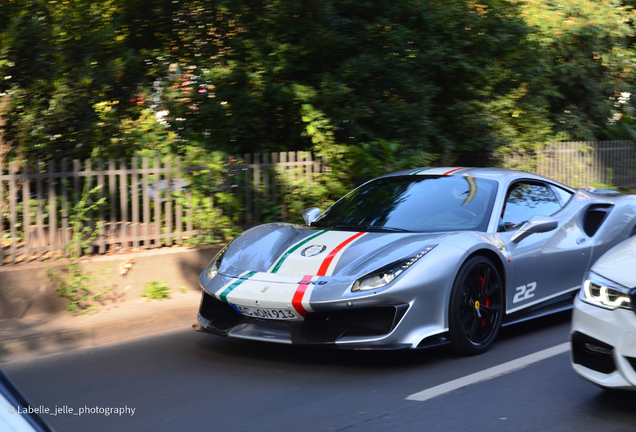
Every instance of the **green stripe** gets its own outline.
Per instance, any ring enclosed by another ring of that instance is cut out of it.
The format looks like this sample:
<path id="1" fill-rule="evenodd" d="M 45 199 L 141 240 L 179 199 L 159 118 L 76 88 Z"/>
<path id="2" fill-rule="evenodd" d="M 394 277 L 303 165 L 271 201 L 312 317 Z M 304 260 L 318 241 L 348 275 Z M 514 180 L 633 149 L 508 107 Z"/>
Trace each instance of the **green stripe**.
<path id="1" fill-rule="evenodd" d="M 252 276 L 258 272 L 255 271 L 250 271 L 223 291 L 219 296 L 221 300 L 229 304 L 228 300 L 227 299 L 227 295 L 237 287 L 248 279 Z"/>
<path id="2" fill-rule="evenodd" d="M 279 260 L 276 264 L 272 271 L 272 273 L 277 273 L 277 272 L 287 257 L 303 245 L 310 241 L 311 240 L 327 232 L 328 231 L 321 231 L 316 234 L 313 235 L 302 241 L 295 246 L 288 250 Z"/>
<path id="3" fill-rule="evenodd" d="M 416 175 L 422 172 L 432 169 L 430 166 L 429 168 L 425 168 L 412 173 L 411 175 Z"/>

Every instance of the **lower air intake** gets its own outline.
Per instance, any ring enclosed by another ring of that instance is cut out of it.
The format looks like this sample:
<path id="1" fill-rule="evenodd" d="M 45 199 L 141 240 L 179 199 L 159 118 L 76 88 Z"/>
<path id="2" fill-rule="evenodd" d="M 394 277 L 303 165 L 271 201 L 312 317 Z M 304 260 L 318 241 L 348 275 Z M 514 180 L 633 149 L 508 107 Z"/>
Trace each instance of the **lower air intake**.
<path id="1" fill-rule="evenodd" d="M 614 372 L 616 368 L 612 353 L 613 353 L 613 347 L 590 337 L 577 332 L 572 335 L 572 356 L 574 364 L 579 364 L 587 368 L 601 373 L 608 374 Z"/>
<path id="2" fill-rule="evenodd" d="M 330 339 L 337 339 L 342 337 L 351 336 L 363 337 L 366 336 L 378 336 L 390 333 L 395 327 L 406 311 L 407 305 L 401 306 L 382 306 L 369 308 L 353 309 L 348 309 L 339 311 L 319 312 L 308 314 L 305 321 L 305 331 L 309 334 L 326 337 Z"/>
<path id="3" fill-rule="evenodd" d="M 201 304 L 199 312 L 203 317 L 210 321 L 214 327 L 220 330 L 228 330 L 242 322 L 244 319 L 243 315 L 236 312 L 232 306 L 219 300 L 205 292 L 204 291 L 202 298 Z"/>

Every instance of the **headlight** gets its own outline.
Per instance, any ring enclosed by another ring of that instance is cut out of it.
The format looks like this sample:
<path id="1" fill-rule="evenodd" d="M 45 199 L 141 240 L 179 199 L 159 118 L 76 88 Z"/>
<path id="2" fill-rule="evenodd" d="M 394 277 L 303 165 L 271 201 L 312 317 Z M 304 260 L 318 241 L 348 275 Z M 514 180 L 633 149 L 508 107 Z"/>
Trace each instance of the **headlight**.
<path id="1" fill-rule="evenodd" d="M 357 280 L 350 291 L 354 292 L 370 290 L 380 288 L 388 284 L 416 262 L 437 246 L 437 244 L 433 244 L 428 246 L 418 254 L 412 257 L 390 267 Z"/>
<path id="2" fill-rule="evenodd" d="M 205 273 L 208 279 L 212 279 L 218 272 L 222 258 L 227 248 L 227 245 L 221 249 L 213 259 L 208 266 Z"/>
<path id="3" fill-rule="evenodd" d="M 589 303 L 609 309 L 622 308 L 631 309 L 630 289 L 602 277 L 590 271 L 585 278 L 582 289 L 579 294 L 581 299 Z"/>

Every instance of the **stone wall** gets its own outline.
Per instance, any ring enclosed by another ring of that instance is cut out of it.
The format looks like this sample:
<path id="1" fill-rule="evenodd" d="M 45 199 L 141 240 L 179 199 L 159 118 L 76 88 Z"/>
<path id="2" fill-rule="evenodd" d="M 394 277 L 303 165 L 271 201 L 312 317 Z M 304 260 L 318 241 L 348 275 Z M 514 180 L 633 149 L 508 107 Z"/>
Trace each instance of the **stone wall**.
<path id="1" fill-rule="evenodd" d="M 94 275 L 94 279 L 113 285 L 112 290 L 108 292 L 107 299 L 100 302 L 104 306 L 139 299 L 145 284 L 154 280 L 160 283 L 166 282 L 175 296 L 181 287 L 191 291 L 199 291 L 198 276 L 215 254 L 220 250 L 221 246 L 208 246 L 196 248 L 175 247 L 135 253 L 108 255 L 82 259 L 81 264 L 86 271 Z M 19 318 L 32 315 L 61 313 L 65 307 L 66 299 L 59 297 L 55 290 L 57 286 L 52 282 L 47 270 L 64 276 L 68 260 L 58 260 L 49 262 L 25 263 L 0 267 L 0 320 Z"/>

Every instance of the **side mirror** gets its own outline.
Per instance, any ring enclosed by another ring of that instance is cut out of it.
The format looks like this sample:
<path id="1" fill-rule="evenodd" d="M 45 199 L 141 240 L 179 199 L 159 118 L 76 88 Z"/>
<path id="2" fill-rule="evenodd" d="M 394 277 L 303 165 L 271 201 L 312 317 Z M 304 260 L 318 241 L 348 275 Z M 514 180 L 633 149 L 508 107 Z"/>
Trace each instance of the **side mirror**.
<path id="1" fill-rule="evenodd" d="M 302 216 L 306 225 L 310 225 L 320 214 L 320 211 L 318 207 L 313 207 L 308 209 L 307 209 L 302 212 Z"/>
<path id="2" fill-rule="evenodd" d="M 558 220 L 552 217 L 535 215 L 530 218 L 511 238 L 511 242 L 518 243 L 532 234 L 547 232 L 556 229 L 558 226 Z"/>

